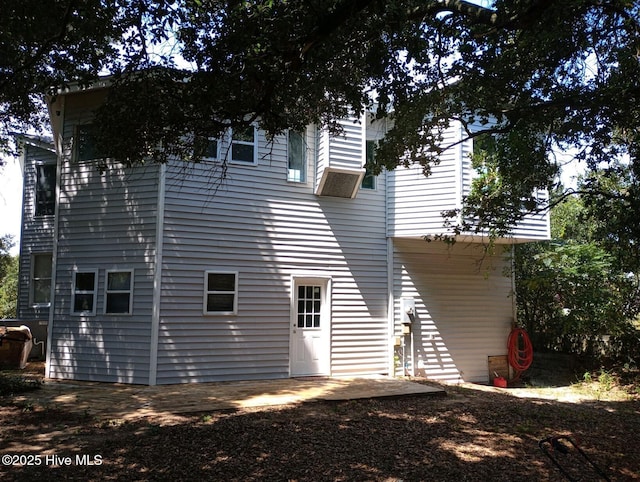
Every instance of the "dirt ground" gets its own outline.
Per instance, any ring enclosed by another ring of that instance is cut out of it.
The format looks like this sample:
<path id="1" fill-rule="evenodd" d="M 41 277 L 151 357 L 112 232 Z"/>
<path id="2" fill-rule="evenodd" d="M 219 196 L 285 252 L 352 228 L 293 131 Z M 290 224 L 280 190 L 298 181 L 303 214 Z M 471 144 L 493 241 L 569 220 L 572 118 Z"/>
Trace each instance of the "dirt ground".
<path id="1" fill-rule="evenodd" d="M 0 477 L 6 480 L 185 480 L 190 479 L 244 481 L 261 480 L 287 481 L 362 480 L 380 481 L 517 480 L 566 480 L 548 455 L 556 459 L 575 480 L 602 480 L 583 456 L 564 438 L 556 448 L 539 442 L 554 435 L 571 439 L 612 480 L 640 480 L 640 445 L 636 439 L 640 429 L 640 402 L 638 397 L 611 386 L 577 386 L 550 380 L 555 370 L 542 371 L 520 388 L 499 389 L 469 385 L 446 388 L 447 396 L 306 403 L 299 405 L 183 415 L 166 420 L 152 418 L 130 422 L 119 419 L 99 419 L 87 414 L 65 412 L 54 406 L 31 405 L 24 401 L 17 405 L 9 398 L 0 399 Z"/>

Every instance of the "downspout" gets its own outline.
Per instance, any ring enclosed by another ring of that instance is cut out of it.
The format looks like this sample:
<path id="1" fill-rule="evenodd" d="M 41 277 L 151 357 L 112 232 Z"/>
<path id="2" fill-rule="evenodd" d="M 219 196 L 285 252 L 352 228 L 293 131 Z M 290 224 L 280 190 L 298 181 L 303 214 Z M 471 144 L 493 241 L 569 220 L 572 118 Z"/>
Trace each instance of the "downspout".
<path id="1" fill-rule="evenodd" d="M 166 165 L 162 164 L 160 167 L 158 189 L 156 231 L 156 247 L 154 261 L 153 300 L 151 325 L 150 348 L 149 385 L 153 386 L 157 384 L 157 367 L 159 335 L 161 291 L 162 283 L 163 238 L 164 229 L 165 196 L 166 174 Z"/>
<path id="2" fill-rule="evenodd" d="M 53 339 L 56 283 L 57 277 L 57 267 L 60 208 L 61 187 L 62 171 L 64 155 L 64 142 L 63 131 L 54 129 L 54 140 L 57 157 L 56 166 L 56 187 L 54 215 L 54 226 L 52 256 L 52 272 L 50 302 L 47 332 L 47 343 L 45 361 L 45 378 L 51 378 L 51 358 Z M 55 115 L 60 116 L 57 126 L 64 126 L 65 106 L 65 96 L 60 96 L 60 108 Z"/>
<path id="3" fill-rule="evenodd" d="M 390 183 L 393 173 L 385 170 L 385 228 L 387 236 L 387 302 L 388 332 L 388 372 L 390 376 L 395 376 L 395 331 L 394 308 L 394 249 L 392 231 L 390 224 L 390 188 Z"/>
<path id="4" fill-rule="evenodd" d="M 387 238 L 387 288 L 388 292 L 387 296 L 388 302 L 387 312 L 388 320 L 388 338 L 389 344 L 388 351 L 389 357 L 388 361 L 389 367 L 389 372 L 390 376 L 395 376 L 395 331 L 394 308 L 394 296 L 393 285 L 394 275 L 393 270 L 394 266 L 393 255 L 394 251 L 393 240 L 389 235 Z"/>

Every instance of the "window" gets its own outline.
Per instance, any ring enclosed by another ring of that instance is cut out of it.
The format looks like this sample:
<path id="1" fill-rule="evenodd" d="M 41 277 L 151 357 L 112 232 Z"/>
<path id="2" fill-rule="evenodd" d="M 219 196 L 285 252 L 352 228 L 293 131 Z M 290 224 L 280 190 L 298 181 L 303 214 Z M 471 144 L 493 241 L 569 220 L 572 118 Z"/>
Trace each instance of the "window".
<path id="1" fill-rule="evenodd" d="M 293 182 L 306 182 L 306 148 L 304 138 L 304 134 L 296 131 L 289 131 L 288 136 L 288 165 L 287 180 Z"/>
<path id="2" fill-rule="evenodd" d="M 132 312 L 133 290 L 133 270 L 123 271 L 117 271 L 113 270 L 106 273 L 106 280 L 105 313 L 110 314 L 129 314 Z"/>
<path id="3" fill-rule="evenodd" d="M 96 308 L 97 278 L 97 271 L 77 271 L 73 273 L 72 286 L 72 314 L 95 314 Z"/>
<path id="4" fill-rule="evenodd" d="M 205 279 L 204 314 L 235 314 L 237 311 L 238 276 L 236 272 L 227 272 L 207 271 L 205 274 Z"/>
<path id="5" fill-rule="evenodd" d="M 254 126 L 250 126 L 244 129 L 236 129 L 232 131 L 231 152 L 231 161 L 252 164 L 257 164 L 256 133 Z"/>
<path id="6" fill-rule="evenodd" d="M 35 200 L 35 216 L 42 216 L 53 215 L 55 211 L 56 170 L 56 165 L 51 163 L 41 164 L 36 165 L 36 177 Z"/>
<path id="7" fill-rule="evenodd" d="M 208 137 L 203 156 L 204 159 L 219 159 L 219 144 L 217 138 L 209 138 Z"/>
<path id="8" fill-rule="evenodd" d="M 363 189 L 375 189 L 375 184 L 376 176 L 372 172 L 371 166 L 373 165 L 375 158 L 375 141 L 366 141 L 366 157 L 365 168 L 366 172 L 362 180 L 361 187 Z"/>
<path id="9" fill-rule="evenodd" d="M 32 255 L 31 282 L 31 287 L 30 296 L 32 305 L 48 306 L 50 302 L 52 275 L 52 253 L 44 253 L 42 254 L 36 254 Z"/>
<path id="10" fill-rule="evenodd" d="M 95 139 L 96 135 L 96 129 L 93 124 L 77 125 L 76 128 L 76 137 L 75 141 L 76 155 L 76 161 L 89 161 L 91 160 L 105 158 L 106 156 L 97 148 Z"/>

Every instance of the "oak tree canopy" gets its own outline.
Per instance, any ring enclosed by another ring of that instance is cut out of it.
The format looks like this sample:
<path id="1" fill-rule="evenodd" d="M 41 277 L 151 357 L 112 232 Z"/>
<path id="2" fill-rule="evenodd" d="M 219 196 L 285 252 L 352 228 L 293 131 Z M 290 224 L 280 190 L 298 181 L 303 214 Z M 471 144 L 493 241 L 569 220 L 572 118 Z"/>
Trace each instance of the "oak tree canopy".
<path id="1" fill-rule="evenodd" d="M 500 232 L 537 204 L 533 190 L 552 186 L 559 170 L 556 153 L 565 151 L 596 170 L 620 159 L 631 166 L 631 186 L 620 198 L 637 196 L 638 158 L 640 151 L 640 4 L 631 0 L 498 0 L 482 7 L 465 0 L 271 0 L 251 1 L 179 0 L 2 0 L 0 22 L 0 140 L 6 148 L 10 132 L 45 125 L 46 95 L 71 82 L 87 85 L 99 75 L 111 75 L 113 84 L 105 105 L 97 113 L 101 142 L 110 157 L 126 164 L 152 161 L 164 162 L 170 155 L 195 160 L 202 156 L 206 137 L 218 135 L 228 127 L 256 122 L 270 136 L 313 123 L 335 129 L 338 118 L 367 108 L 391 120 L 391 129 L 377 147 L 374 169 L 393 169 L 402 164 L 420 163 L 427 174 L 443 149 L 457 147 L 442 145 L 440 133 L 453 120 L 461 122 L 469 136 L 488 148 L 476 156 L 480 175 L 464 209 L 468 219 L 480 220 Z"/>

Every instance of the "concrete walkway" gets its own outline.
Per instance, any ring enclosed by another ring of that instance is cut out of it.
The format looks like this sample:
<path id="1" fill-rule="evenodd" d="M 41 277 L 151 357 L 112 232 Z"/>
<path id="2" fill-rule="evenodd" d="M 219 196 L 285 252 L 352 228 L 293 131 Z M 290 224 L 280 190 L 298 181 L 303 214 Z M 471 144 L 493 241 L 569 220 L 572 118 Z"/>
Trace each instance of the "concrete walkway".
<path id="1" fill-rule="evenodd" d="M 46 380 L 42 389 L 16 397 L 16 401 L 30 402 L 51 407 L 85 413 L 102 418 L 121 419 L 128 420 L 152 416 L 162 416 L 222 410 L 232 410 L 283 405 L 290 405 L 319 400 L 332 401 L 392 397 L 441 395 L 445 393 L 441 387 L 380 376 L 376 377 L 316 377 L 269 380 L 149 386 Z"/>

